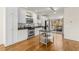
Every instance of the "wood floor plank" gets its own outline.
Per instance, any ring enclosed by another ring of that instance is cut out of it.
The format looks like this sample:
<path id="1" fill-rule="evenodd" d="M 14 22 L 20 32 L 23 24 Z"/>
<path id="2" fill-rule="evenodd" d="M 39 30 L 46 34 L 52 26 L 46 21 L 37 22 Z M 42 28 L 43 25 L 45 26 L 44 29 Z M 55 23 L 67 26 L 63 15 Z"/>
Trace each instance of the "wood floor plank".
<path id="1" fill-rule="evenodd" d="M 0 51 L 5 51 L 5 47 L 2 43 L 0 46 Z"/>
<path id="2" fill-rule="evenodd" d="M 6 47 L 6 51 L 79 51 L 79 42 L 71 40 L 66 39 L 62 39 L 61 40 L 62 36 L 58 34 L 54 36 L 56 36 L 55 40 L 56 39 L 54 43 L 50 42 L 48 44 L 47 49 L 45 45 L 41 43 L 39 45 L 39 36 L 34 37 L 30 39 L 26 40 L 23 41 L 10 46 Z M 62 44 L 61 45 L 61 43 L 62 43 Z M 63 47 L 62 48 L 62 46 L 63 46 Z"/>

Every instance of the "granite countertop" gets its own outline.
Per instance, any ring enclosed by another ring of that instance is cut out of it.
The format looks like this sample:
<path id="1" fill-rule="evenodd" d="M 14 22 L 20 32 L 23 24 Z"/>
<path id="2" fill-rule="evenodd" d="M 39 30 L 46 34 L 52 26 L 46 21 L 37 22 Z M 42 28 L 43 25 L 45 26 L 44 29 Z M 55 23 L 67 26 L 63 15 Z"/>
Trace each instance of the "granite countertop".
<path id="1" fill-rule="evenodd" d="M 22 27 L 18 28 L 18 30 L 25 29 L 32 29 L 39 28 L 43 28 L 45 26 L 34 26 L 32 27 L 28 26 L 26 27 Z"/>
<path id="2" fill-rule="evenodd" d="M 42 32 L 53 32 L 53 30 L 39 30 Z"/>
<path id="3" fill-rule="evenodd" d="M 60 34 L 64 33 L 62 31 L 58 31 L 50 30 L 40 30 L 40 32 L 50 32 Z"/>

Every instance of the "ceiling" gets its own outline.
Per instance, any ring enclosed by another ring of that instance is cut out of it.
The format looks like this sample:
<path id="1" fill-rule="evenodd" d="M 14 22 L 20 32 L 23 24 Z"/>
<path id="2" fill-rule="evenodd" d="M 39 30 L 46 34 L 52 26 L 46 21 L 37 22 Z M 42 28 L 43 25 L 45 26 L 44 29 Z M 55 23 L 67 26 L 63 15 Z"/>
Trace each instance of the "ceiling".
<path id="1" fill-rule="evenodd" d="M 27 7 L 26 9 L 34 12 L 40 15 L 51 17 L 56 17 L 63 16 L 64 12 L 64 8 L 62 7 Z"/>

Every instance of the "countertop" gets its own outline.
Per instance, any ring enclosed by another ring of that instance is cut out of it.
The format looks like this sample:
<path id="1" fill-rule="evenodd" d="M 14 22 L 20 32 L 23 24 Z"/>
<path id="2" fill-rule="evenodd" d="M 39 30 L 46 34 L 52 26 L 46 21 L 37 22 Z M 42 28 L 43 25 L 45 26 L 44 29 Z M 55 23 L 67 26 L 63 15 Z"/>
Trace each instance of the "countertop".
<path id="1" fill-rule="evenodd" d="M 43 28 L 45 26 L 34 26 L 32 27 L 28 26 L 26 27 L 22 27 L 18 28 L 18 30 L 27 29 L 32 29 L 39 28 Z"/>

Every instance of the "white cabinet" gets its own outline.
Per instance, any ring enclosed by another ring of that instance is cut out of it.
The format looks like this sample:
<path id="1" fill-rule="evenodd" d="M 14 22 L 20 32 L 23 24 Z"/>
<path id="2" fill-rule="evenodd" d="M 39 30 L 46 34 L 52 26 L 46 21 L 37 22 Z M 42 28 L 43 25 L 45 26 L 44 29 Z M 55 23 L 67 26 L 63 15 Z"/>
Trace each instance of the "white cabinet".
<path id="1" fill-rule="evenodd" d="M 39 35 L 39 30 L 42 30 L 42 28 L 35 28 L 35 36 Z"/>
<path id="2" fill-rule="evenodd" d="M 19 8 L 18 10 L 18 14 L 19 18 L 18 19 L 18 23 L 26 23 L 26 10 L 22 8 Z"/>
<path id="3" fill-rule="evenodd" d="M 16 10 L 19 10 L 15 7 L 7 7 L 6 10 L 6 46 L 13 44 L 17 41 L 17 27 L 18 23 L 17 25 L 18 21 L 18 11 Z"/>
<path id="4" fill-rule="evenodd" d="M 37 14 L 33 13 L 33 21 L 35 26 L 38 26 L 37 21 L 38 21 L 37 16 Z"/>
<path id="5" fill-rule="evenodd" d="M 22 30 L 18 30 L 18 39 L 17 37 L 18 41 L 20 41 L 24 40 L 28 38 L 28 30 L 26 29 Z"/>
<path id="6" fill-rule="evenodd" d="M 39 28 L 35 28 L 35 36 L 38 35 L 39 35 Z"/>
<path id="7" fill-rule="evenodd" d="M 42 26 L 45 26 L 45 20 L 46 20 L 48 19 L 44 16 L 41 16 L 40 18 Z"/>

